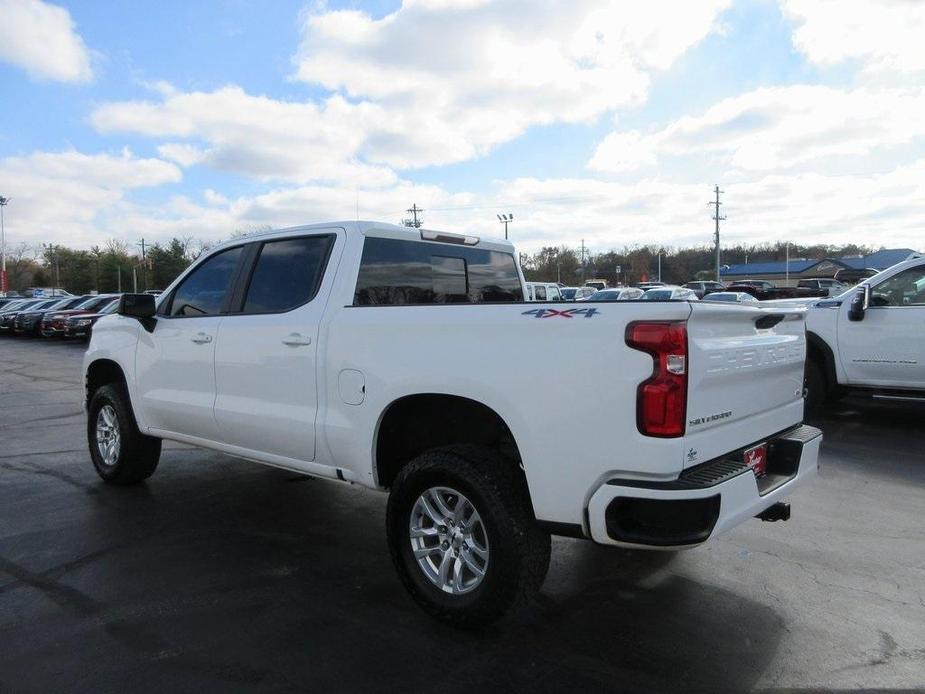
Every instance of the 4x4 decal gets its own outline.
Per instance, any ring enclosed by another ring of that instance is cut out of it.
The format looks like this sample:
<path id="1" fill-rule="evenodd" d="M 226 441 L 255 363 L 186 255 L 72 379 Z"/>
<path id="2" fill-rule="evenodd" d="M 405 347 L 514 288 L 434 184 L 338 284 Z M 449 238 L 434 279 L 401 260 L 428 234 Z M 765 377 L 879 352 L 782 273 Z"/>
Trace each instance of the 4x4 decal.
<path id="1" fill-rule="evenodd" d="M 522 315 L 531 315 L 537 318 L 548 318 L 553 317 L 572 318 L 576 316 L 582 315 L 586 318 L 590 318 L 599 313 L 598 309 L 594 308 L 567 309 L 561 310 L 546 308 L 538 308 L 523 312 Z"/>

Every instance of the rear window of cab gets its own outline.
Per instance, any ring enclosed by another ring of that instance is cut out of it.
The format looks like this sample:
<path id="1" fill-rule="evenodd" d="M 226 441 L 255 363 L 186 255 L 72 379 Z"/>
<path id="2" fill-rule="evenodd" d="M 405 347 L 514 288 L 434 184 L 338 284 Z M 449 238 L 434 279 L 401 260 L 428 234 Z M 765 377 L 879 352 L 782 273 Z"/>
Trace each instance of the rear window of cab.
<path id="1" fill-rule="evenodd" d="M 384 305 L 409 305 L 457 303 L 523 302 L 523 292 L 513 255 L 505 252 L 445 244 L 370 237 L 366 237 L 354 297 L 354 306 Z"/>

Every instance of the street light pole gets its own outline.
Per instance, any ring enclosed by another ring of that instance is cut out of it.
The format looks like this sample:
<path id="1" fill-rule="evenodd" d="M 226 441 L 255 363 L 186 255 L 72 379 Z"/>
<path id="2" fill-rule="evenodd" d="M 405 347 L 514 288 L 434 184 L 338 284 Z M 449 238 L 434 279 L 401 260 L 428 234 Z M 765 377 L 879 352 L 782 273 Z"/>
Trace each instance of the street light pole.
<path id="1" fill-rule="evenodd" d="M 785 286 L 789 286 L 789 249 L 790 243 L 788 242 L 786 243 L 785 262 Z"/>
<path id="2" fill-rule="evenodd" d="M 5 232 L 3 216 L 3 208 L 10 203 L 10 199 L 0 195 L 0 294 L 4 294 L 9 290 L 8 286 L 6 264 L 5 237 Z"/>
<path id="3" fill-rule="evenodd" d="M 513 213 L 506 214 L 496 215 L 500 223 L 504 224 L 505 230 L 505 240 L 508 240 L 508 225 L 513 222 Z"/>

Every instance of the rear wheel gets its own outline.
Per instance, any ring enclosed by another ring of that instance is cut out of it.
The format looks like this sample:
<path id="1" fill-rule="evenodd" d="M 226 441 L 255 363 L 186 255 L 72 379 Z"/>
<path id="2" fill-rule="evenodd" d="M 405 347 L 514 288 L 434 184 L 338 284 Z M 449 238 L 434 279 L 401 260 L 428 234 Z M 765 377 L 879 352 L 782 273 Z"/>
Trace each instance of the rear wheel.
<path id="1" fill-rule="evenodd" d="M 151 476 L 158 465 L 162 440 L 144 435 L 139 431 L 124 387 L 118 384 L 108 384 L 99 388 L 92 397 L 88 411 L 87 435 L 89 448 L 94 467 L 101 478 L 108 483 L 122 485 L 137 483 Z"/>
<path id="2" fill-rule="evenodd" d="M 404 467 L 394 482 L 388 503 L 387 526 L 391 556 L 404 586 L 421 607 L 436 618 L 456 626 L 475 627 L 488 624 L 534 597 L 545 578 L 550 556 L 550 536 L 537 526 L 522 471 L 490 449 L 474 446 L 456 446 L 427 451 Z"/>

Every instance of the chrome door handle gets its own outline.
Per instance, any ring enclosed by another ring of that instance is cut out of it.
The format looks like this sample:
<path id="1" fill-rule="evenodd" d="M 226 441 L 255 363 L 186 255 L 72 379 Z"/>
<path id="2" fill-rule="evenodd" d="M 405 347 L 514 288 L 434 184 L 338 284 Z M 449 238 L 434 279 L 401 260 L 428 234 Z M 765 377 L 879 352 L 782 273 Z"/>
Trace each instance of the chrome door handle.
<path id="1" fill-rule="evenodd" d="M 202 332 L 192 336 L 191 341 L 198 344 L 206 344 L 212 342 L 212 336 Z"/>
<path id="2" fill-rule="evenodd" d="M 311 338 L 303 336 L 298 333 L 292 333 L 282 340 L 282 343 L 289 346 L 305 346 L 311 344 Z"/>

